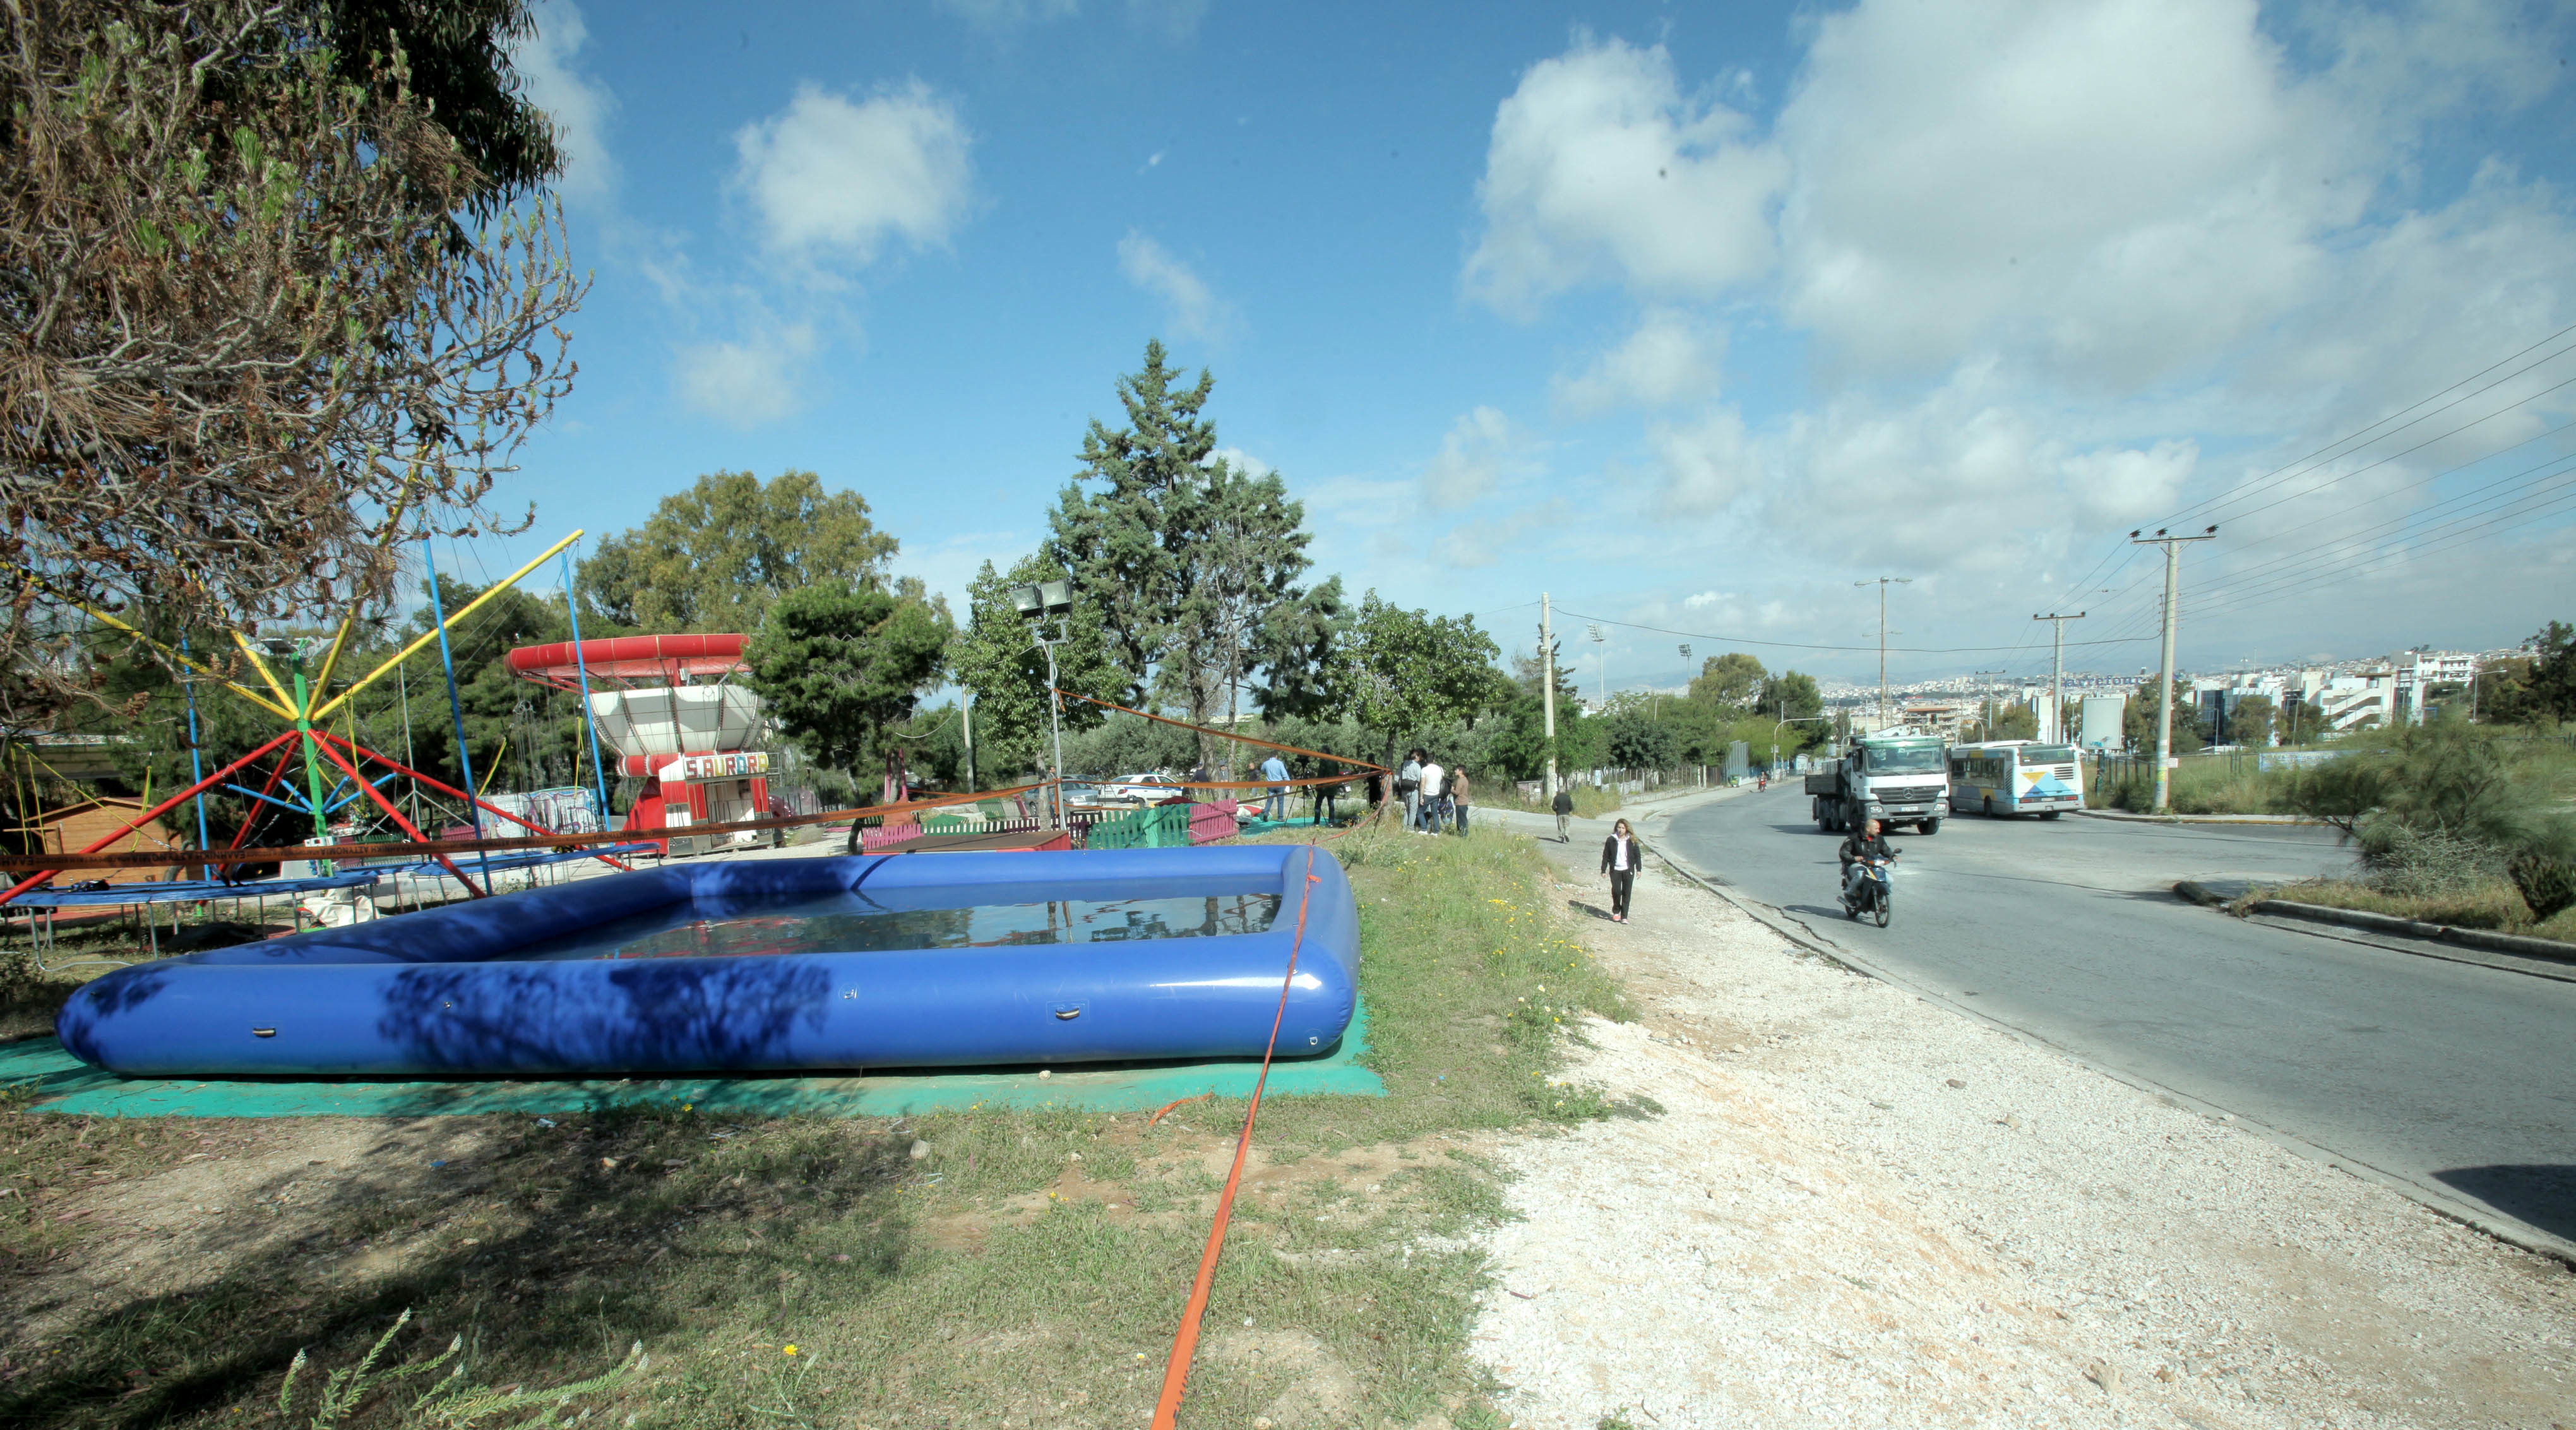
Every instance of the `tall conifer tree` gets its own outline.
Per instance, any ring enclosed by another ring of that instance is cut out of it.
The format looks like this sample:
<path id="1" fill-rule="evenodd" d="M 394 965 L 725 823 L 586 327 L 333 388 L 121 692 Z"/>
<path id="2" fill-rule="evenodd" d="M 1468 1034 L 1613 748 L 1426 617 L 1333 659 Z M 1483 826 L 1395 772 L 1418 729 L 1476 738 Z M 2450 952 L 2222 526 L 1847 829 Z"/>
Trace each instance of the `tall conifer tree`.
<path id="1" fill-rule="evenodd" d="M 1340 605 L 1338 580 L 1310 590 L 1299 583 L 1310 564 L 1301 510 L 1275 473 L 1249 474 L 1217 454 L 1215 425 L 1202 414 L 1214 384 L 1206 370 L 1185 388 L 1159 340 L 1148 343 L 1143 368 L 1117 382 L 1127 424 L 1115 430 L 1095 418 L 1084 437 L 1083 469 L 1065 489 L 1052 518 L 1047 555 L 1064 567 L 1099 610 L 1116 660 L 1136 681 L 1131 695 L 1181 709 L 1196 725 L 1241 714 L 1241 692 L 1260 675 L 1256 696 L 1267 708 L 1298 704 L 1323 653 L 1316 640 Z M 1217 763 L 1213 741 L 1201 739 L 1202 761 Z"/>

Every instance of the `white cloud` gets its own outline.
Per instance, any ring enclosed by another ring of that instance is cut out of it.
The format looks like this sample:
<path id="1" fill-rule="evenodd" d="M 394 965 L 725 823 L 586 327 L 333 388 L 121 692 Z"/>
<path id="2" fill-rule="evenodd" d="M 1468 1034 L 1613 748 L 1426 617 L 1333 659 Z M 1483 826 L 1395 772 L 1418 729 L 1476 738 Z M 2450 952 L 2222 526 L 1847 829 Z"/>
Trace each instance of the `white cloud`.
<path id="1" fill-rule="evenodd" d="M 1009 31 L 1036 24 L 1070 18 L 1079 13 L 1079 0 L 937 0 L 938 6 L 987 31 Z"/>
<path id="2" fill-rule="evenodd" d="M 1731 406 L 1715 407 L 1694 421 L 1680 425 L 1657 424 L 1648 431 L 1649 442 L 1664 471 L 1666 500 L 1680 511 L 1712 511 L 1724 507 L 1759 484 L 1760 468 L 1741 412 Z"/>
<path id="3" fill-rule="evenodd" d="M 606 129 L 617 105 L 606 85 L 577 67 L 576 58 L 588 39 L 584 17 L 573 0 L 545 0 L 535 8 L 536 31 L 512 47 L 510 62 L 523 81 L 526 99 L 548 113 L 566 166 L 555 187 L 568 199 L 579 202 L 601 202 L 615 193 L 619 171 L 606 145 Z"/>
<path id="4" fill-rule="evenodd" d="M 1487 228 L 1465 268 L 1468 293 L 1507 313 L 1525 313 L 1540 300 L 1590 279 L 1612 277 L 1643 293 L 1698 297 L 1714 296 L 1764 274 L 1774 257 L 1769 210 L 1788 174 L 1784 160 L 1766 144 L 1746 142 L 1750 125 L 1743 115 L 1711 99 L 1683 94 L 1664 48 L 1582 40 L 1566 55 L 1533 66 L 1497 112 L 1479 196 Z"/>
<path id="5" fill-rule="evenodd" d="M 684 402 L 699 412 L 740 428 L 785 418 L 800 408 L 803 401 L 799 369 L 819 346 L 813 328 L 805 323 L 767 327 L 742 340 L 690 344 L 677 349 L 674 380 Z"/>
<path id="6" fill-rule="evenodd" d="M 803 263 L 836 258 L 858 265 L 870 264 L 889 241 L 902 240 L 917 249 L 942 245 L 969 209 L 972 187 L 971 138 L 953 106 L 917 79 L 857 102 L 808 83 L 799 86 L 784 112 L 737 131 L 737 185 L 749 197 L 762 225 L 762 241 L 770 251 Z"/>
<path id="7" fill-rule="evenodd" d="M 1424 495 L 1435 510 L 1454 510 L 1484 499 L 1501 481 L 1530 472 L 1535 466 L 1536 439 L 1491 406 L 1480 406 L 1458 418 L 1445 435 L 1439 452 L 1425 468 L 1422 481 Z"/>
<path id="8" fill-rule="evenodd" d="M 1559 376 L 1552 385 L 1556 407 L 1572 416 L 1589 417 L 1623 406 L 1661 407 L 1692 397 L 1706 398 L 1715 394 L 1726 343 L 1724 332 L 1697 321 L 1689 312 L 1672 307 L 1647 311 L 1634 331 L 1617 347 L 1597 358 L 1585 372 L 1572 378 Z"/>
<path id="9" fill-rule="evenodd" d="M 1126 0 L 1127 21 L 1135 28 L 1171 40 L 1184 40 L 1195 32 L 1207 10 L 1207 0 Z"/>
<path id="10" fill-rule="evenodd" d="M 1016 530 L 989 530 L 958 533 L 936 541 L 904 544 L 901 567 L 921 579 L 932 594 L 946 596 L 954 613 L 965 615 L 971 586 L 981 566 L 988 561 L 1003 572 L 1037 547 L 1039 536 Z"/>
<path id="11" fill-rule="evenodd" d="M 2564 84 L 2558 65 L 2576 11 L 2448 0 L 2258 6 L 2254 0 L 1859 0 L 1820 12 L 1778 115 L 1762 130 L 1733 77 L 1677 75 L 1663 51 L 1588 38 L 1526 73 L 1497 109 L 1483 192 L 1486 226 L 1461 274 L 1466 292 L 1512 314 L 1575 288 L 1609 289 L 1637 307 L 1631 334 L 1556 378 L 1554 409 L 1575 418 L 1640 407 L 1641 471 L 1604 464 L 1627 498 L 1558 542 L 1570 549 L 1618 526 L 1634 581 L 1665 579 L 1671 602 L 1705 586 L 1704 553 L 1718 543 L 1786 590 L 1824 570 L 1948 581 L 1942 624 L 1998 617 L 2080 577 L 2131 528 L 2253 481 L 2576 320 L 2576 217 L 2565 193 L 2485 151 L 2517 142 L 2513 110 Z M 2530 438 L 2576 415 L 2576 389 L 2549 396 L 2556 368 L 2507 385 L 2408 441 L 2502 408 L 2469 431 L 2368 470 L 2392 445 L 2208 511 L 2227 536 L 2197 557 L 2212 577 L 2337 539 L 2379 551 L 2366 529 L 2545 455 L 2537 449 L 2431 488 L 2441 470 Z M 2443 600 L 2390 573 L 2281 619 L 2304 651 L 2322 628 L 2392 624 L 2433 640 L 2415 614 L 2478 609 L 2476 563 L 2451 562 Z M 1725 158 L 1678 196 L 1636 182 L 1637 154 Z M 1757 390 L 1786 398 L 1767 409 L 1719 386 L 1719 373 L 1783 361 L 1795 368 Z M 1705 590 L 1700 630 L 1754 615 Z M 1854 503 L 1884 519 L 1836 521 Z"/>
<path id="12" fill-rule="evenodd" d="M 2117 383 L 2134 383 L 2223 351 L 2282 311 L 2316 298 L 2328 272 L 2319 236 L 2358 219 L 2373 190 L 2342 130 L 2347 118 L 2291 77 L 2248 0 L 2182 6 L 2151 0 L 1933 7 L 1870 2 L 1821 21 L 1801 82 L 1778 122 L 1778 139 L 1797 167 L 1782 221 L 1789 313 L 1861 363 L 1902 367 L 1939 365 L 1996 342 L 2027 345 Z"/>
<path id="13" fill-rule="evenodd" d="M 1226 462 L 1243 474 L 1256 478 L 1269 475 L 1277 470 L 1273 465 L 1239 448 L 1231 447 L 1219 447 L 1211 455 Z"/>
<path id="14" fill-rule="evenodd" d="M 1142 232 L 1131 231 L 1118 243 L 1117 252 L 1122 272 L 1131 284 L 1161 299 L 1166 307 L 1166 325 L 1174 337 L 1209 341 L 1223 336 L 1233 327 L 1233 312 L 1192 268 Z"/>

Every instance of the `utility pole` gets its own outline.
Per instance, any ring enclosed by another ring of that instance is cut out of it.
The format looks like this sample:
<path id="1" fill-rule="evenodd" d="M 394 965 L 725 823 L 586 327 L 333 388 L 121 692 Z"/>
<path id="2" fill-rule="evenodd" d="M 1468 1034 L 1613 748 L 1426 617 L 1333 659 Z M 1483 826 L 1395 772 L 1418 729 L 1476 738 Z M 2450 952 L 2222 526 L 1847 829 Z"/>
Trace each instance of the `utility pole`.
<path id="1" fill-rule="evenodd" d="M 2063 665 L 2063 623 L 2067 620 L 2085 618 L 2086 612 L 2080 611 L 2070 616 L 2058 614 L 2034 615 L 2034 621 L 2044 620 L 2052 622 L 2054 631 L 2050 704 L 2045 729 L 2045 742 L 2052 744 L 2068 743 L 2063 738 L 2063 704 L 2062 687 Z"/>
<path id="2" fill-rule="evenodd" d="M 1546 591 L 1538 592 L 1538 705 L 1540 718 L 1547 722 L 1547 802 L 1552 808 L 1556 802 L 1556 641 L 1555 608 L 1549 605 Z"/>
<path id="3" fill-rule="evenodd" d="M 1998 715 L 1998 706 L 1994 691 L 1994 678 L 2009 673 L 2004 667 L 1990 670 L 1981 669 L 1972 672 L 1980 698 L 1980 722 L 1984 728 L 1983 739 L 1993 739 L 1992 731 Z"/>
<path id="4" fill-rule="evenodd" d="M 1890 724 L 1889 716 L 1886 665 L 1887 617 L 1886 589 L 1889 584 L 1910 584 L 1910 578 L 1892 577 L 1882 577 L 1853 583 L 1857 588 L 1876 584 L 1879 588 L 1880 599 L 1879 670 L 1879 723 L 1882 730 Z"/>
<path id="5" fill-rule="evenodd" d="M 2175 672 L 2175 651 L 2178 623 L 2179 554 L 2184 543 L 2213 539 L 2218 528 L 2213 524 L 2197 535 L 2174 536 L 2161 528 L 2150 538 L 2133 529 L 2131 543 L 2162 545 L 2166 559 L 2161 670 L 2158 709 L 2154 805 L 2156 814 L 2168 813 L 2170 792 L 2172 703 Z"/>

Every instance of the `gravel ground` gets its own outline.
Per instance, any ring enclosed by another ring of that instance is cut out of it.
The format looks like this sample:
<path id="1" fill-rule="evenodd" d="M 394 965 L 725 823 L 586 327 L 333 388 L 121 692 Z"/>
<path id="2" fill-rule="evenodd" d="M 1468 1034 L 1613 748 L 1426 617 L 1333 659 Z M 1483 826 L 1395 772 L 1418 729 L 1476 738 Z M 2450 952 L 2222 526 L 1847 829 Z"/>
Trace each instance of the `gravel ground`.
<path id="1" fill-rule="evenodd" d="M 1518 1427 L 1781 1426 L 2576 1427 L 2576 1275 L 2398 1196 L 1798 950 L 1721 900 L 1658 870 L 1641 881 L 1635 922 L 1613 926 L 1589 912 L 1607 899 L 1586 862 L 1558 870 L 1580 937 L 1626 981 L 1643 1015 L 1637 1024 L 1588 1023 L 1570 1078 L 1661 1103 L 1662 1116 L 1606 1121 L 1505 1149 L 1515 1220 L 1492 1234 L 1498 1278 L 1475 1327 L 1474 1352 L 1511 1391 L 1503 1401 Z M 1548 853 L 1568 867 L 1595 856 L 1581 841 Z"/>

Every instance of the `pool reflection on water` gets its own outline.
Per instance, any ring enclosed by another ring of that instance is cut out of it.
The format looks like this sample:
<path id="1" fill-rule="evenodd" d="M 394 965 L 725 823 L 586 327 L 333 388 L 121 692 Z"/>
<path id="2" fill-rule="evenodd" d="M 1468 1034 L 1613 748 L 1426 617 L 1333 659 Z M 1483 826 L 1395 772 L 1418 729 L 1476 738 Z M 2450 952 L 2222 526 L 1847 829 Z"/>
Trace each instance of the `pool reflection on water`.
<path id="1" fill-rule="evenodd" d="M 762 956 L 951 948 L 1084 944 L 1258 933 L 1269 928 L 1284 901 L 1277 894 L 1231 893 L 1216 895 L 1054 900 L 911 910 L 888 909 L 860 896 L 842 894 L 782 903 L 758 914 L 736 913 L 721 918 L 693 917 L 694 905 L 685 904 L 603 924 L 571 936 L 526 946 L 509 956 L 525 960 Z"/>

